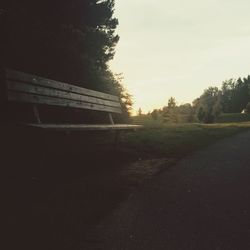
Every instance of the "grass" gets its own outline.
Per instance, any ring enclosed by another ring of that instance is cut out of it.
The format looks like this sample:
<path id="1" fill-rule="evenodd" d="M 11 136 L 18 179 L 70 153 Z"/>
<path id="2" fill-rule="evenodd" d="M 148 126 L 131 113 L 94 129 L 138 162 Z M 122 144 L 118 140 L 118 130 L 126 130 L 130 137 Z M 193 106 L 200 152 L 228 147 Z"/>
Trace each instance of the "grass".
<path id="1" fill-rule="evenodd" d="M 233 113 L 229 113 L 227 114 L 222 114 L 217 118 L 217 122 L 220 123 L 224 123 L 237 122 L 241 122 L 250 121 L 250 114 Z"/>
<path id="2" fill-rule="evenodd" d="M 220 139 L 230 136 L 248 129 L 250 129 L 250 122 L 238 123 L 221 123 L 208 125 L 202 124 L 174 124 L 164 125 L 152 124 L 152 121 L 150 124 L 146 123 L 145 128 L 135 133 L 129 133 L 123 138 L 122 145 L 123 150 L 140 158 L 170 157 L 175 157 L 180 158 L 196 150 L 198 150 Z"/>
<path id="3" fill-rule="evenodd" d="M 157 126 L 158 127 L 164 125 L 164 118 L 160 113 L 157 118 L 158 119 L 153 119 L 151 115 L 147 115 L 143 114 L 142 115 L 134 116 L 132 118 L 133 123 L 138 124 L 142 124 L 148 127 L 149 126 L 153 127 Z M 177 120 L 176 124 L 183 123 L 188 123 L 188 120 L 189 116 L 187 115 L 177 114 L 176 118 Z"/>

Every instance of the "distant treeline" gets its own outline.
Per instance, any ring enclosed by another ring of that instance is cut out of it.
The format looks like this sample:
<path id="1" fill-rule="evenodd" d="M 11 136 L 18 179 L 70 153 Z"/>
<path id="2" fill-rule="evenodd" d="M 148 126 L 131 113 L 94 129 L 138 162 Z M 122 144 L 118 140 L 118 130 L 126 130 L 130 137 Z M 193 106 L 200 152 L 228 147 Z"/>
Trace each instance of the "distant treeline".
<path id="1" fill-rule="evenodd" d="M 84 87 L 115 94 L 122 98 L 125 114 L 127 114 L 131 106 L 131 102 L 129 94 L 125 91 L 121 84 L 121 78 L 114 75 L 110 70 L 107 63 L 113 58 L 115 51 L 115 47 L 120 37 L 114 33 L 118 24 L 118 20 L 113 17 L 114 7 L 114 0 L 35 0 L 2 0 L 0 4 L 0 67 L 6 67 L 57 80 L 79 85 Z"/>
<path id="2" fill-rule="evenodd" d="M 211 87 L 205 90 L 203 94 L 193 102 L 193 106 L 196 112 L 197 116 L 199 120 L 204 122 L 209 123 L 213 122 L 221 113 L 237 113 L 246 112 L 250 113 L 250 75 L 245 78 L 240 78 L 236 80 L 231 79 L 223 82 L 221 89 L 219 89 L 216 87 Z"/>
<path id="3" fill-rule="evenodd" d="M 240 78 L 236 80 L 232 79 L 223 82 L 221 88 L 214 87 L 210 87 L 204 90 L 203 94 L 198 98 L 193 101 L 192 105 L 188 103 L 184 104 L 178 106 L 176 101 L 174 97 L 171 97 L 168 101 L 167 105 L 160 109 L 155 109 L 147 114 L 147 116 L 151 116 L 152 120 L 160 120 L 164 123 L 169 122 L 193 122 L 198 121 L 206 123 L 212 123 L 216 121 L 219 116 L 223 113 L 246 113 L 250 114 L 250 75 L 245 78 Z M 142 116 L 142 111 L 143 110 L 139 109 L 138 114 L 140 116 Z"/>

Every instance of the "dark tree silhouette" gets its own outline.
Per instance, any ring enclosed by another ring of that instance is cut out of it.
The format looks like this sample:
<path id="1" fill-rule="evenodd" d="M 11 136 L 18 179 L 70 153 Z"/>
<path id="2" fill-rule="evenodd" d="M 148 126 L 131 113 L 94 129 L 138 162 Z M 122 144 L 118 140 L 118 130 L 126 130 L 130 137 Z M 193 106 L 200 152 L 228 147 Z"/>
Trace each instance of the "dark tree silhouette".
<path id="1" fill-rule="evenodd" d="M 103 76 L 108 68 L 106 63 L 113 58 L 115 45 L 118 41 L 119 37 L 114 34 L 118 21 L 113 17 L 114 0 L 101 1 L 95 0 L 74 0 L 70 1 L 62 0 L 40 0 L 34 1 L 26 0 L 22 1 L 14 0 L 4 0 L 0 7 L 3 11 L 1 15 L 1 45 L 0 49 L 1 57 L 0 62 L 1 66 L 9 67 L 54 78 L 61 80 L 68 81 L 91 86 L 92 88 L 105 89 L 105 82 L 102 84 L 96 84 Z"/>
<path id="2" fill-rule="evenodd" d="M 250 100 L 250 76 L 247 77 L 242 79 L 240 78 L 237 80 L 230 79 L 230 80 L 223 82 L 222 88 L 221 105 L 222 103 L 223 112 L 228 113 L 238 113 L 242 111 Z"/>
<path id="3" fill-rule="evenodd" d="M 113 17 L 114 7 L 114 0 L 38 0 L 34 1 L 30 0 L 2 0 L 0 4 L 0 67 L 7 67 L 53 79 L 79 85 L 84 87 L 115 94 L 120 96 L 124 102 L 124 107 L 128 113 L 131 100 L 128 94 L 121 85 L 121 81 L 116 78 L 109 69 L 108 62 L 113 58 L 115 51 L 115 47 L 120 37 L 114 33 L 119 21 Z"/>
<path id="4" fill-rule="evenodd" d="M 216 87 L 209 87 L 208 89 L 204 90 L 203 94 L 197 99 L 195 101 L 197 116 L 200 122 L 201 121 L 207 123 L 211 123 L 215 121 L 215 120 L 221 112 L 222 111 L 221 104 L 221 91 Z"/>

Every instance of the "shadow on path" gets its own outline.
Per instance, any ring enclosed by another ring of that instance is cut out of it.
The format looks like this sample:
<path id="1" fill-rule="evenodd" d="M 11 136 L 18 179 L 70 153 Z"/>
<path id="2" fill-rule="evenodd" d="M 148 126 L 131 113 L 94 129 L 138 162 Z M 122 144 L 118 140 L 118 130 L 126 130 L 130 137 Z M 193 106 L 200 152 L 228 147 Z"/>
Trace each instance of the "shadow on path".
<path id="1" fill-rule="evenodd" d="M 147 250 L 192 250 L 250 250 L 250 131 L 221 141 L 183 160 L 173 168 L 154 179 L 154 181 L 134 194 L 115 211 L 113 215 L 106 219 L 100 226 L 100 230 L 103 234 L 106 242 L 105 249 L 124 250 L 135 250 L 140 249 Z"/>

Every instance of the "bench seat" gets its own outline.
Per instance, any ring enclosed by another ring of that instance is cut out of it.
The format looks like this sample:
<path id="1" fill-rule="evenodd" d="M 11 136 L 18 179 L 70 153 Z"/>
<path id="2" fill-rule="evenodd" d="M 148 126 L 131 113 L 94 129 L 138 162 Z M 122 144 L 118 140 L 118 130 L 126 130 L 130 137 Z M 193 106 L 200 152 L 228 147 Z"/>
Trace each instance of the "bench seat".
<path id="1" fill-rule="evenodd" d="M 48 130 L 63 131 L 85 131 L 98 130 L 102 131 L 109 130 L 135 130 L 143 127 L 141 125 L 121 124 L 116 124 L 112 125 L 108 124 L 43 124 L 38 124 L 26 123 L 23 125 L 30 127 L 44 129 Z"/>

